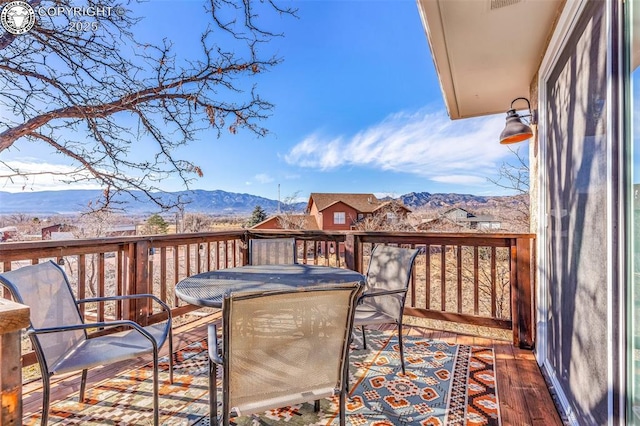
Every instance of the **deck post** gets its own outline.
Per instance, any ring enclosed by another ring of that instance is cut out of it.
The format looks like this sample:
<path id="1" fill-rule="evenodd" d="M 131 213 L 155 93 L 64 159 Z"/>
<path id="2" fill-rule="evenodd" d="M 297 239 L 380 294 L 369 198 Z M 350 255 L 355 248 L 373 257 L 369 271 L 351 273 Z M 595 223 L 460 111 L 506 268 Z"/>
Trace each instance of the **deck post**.
<path id="1" fill-rule="evenodd" d="M 532 241 L 527 238 L 516 238 L 512 240 L 511 253 L 511 285 L 513 337 L 513 345 L 526 349 L 532 349 L 534 346 L 534 304 L 533 299 L 534 295 L 532 283 L 531 264 L 532 253 L 531 251 Z"/>
<path id="2" fill-rule="evenodd" d="M 150 281 L 149 266 L 149 254 L 151 246 L 150 241 L 146 240 L 140 240 L 135 243 L 135 256 L 134 293 L 131 294 L 142 294 L 153 293 L 153 288 Z M 148 325 L 148 318 L 151 313 L 148 300 L 144 299 L 133 299 L 135 304 L 134 317 L 134 321 L 144 326 Z"/>
<path id="3" fill-rule="evenodd" d="M 29 326 L 29 307 L 4 299 L 0 299 L 0 403 L 0 426 L 22 425 L 22 377 L 21 354 L 21 330 Z"/>
<path id="4" fill-rule="evenodd" d="M 251 238 L 250 233 L 245 231 L 242 235 L 241 238 L 242 243 L 240 247 L 241 261 L 241 266 L 248 265 L 249 263 L 249 243 Z"/>
<path id="5" fill-rule="evenodd" d="M 362 273 L 361 244 L 360 238 L 352 233 L 350 233 L 345 236 L 344 248 L 345 246 L 345 263 L 347 268 L 358 272 Z"/>

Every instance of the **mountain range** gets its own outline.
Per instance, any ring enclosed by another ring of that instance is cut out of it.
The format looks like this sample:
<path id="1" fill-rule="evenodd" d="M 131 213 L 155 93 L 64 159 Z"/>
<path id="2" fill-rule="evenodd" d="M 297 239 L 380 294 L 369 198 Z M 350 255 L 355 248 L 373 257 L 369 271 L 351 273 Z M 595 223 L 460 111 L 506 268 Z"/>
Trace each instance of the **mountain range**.
<path id="1" fill-rule="evenodd" d="M 103 195 L 101 190 L 64 190 L 59 191 L 24 192 L 18 193 L 0 192 L 0 214 L 14 214 L 18 213 L 46 215 L 65 214 L 75 214 L 85 211 Z M 185 212 L 195 212 L 225 216 L 250 214 L 258 204 L 270 215 L 278 211 L 278 201 L 250 194 L 228 192 L 220 190 L 194 190 L 168 193 L 160 197 L 178 197 L 185 202 L 184 207 Z M 477 196 L 466 194 L 413 192 L 397 198 L 411 209 L 444 207 L 451 206 L 487 207 L 512 200 L 517 203 L 517 196 Z M 132 195 L 120 195 L 114 199 L 128 214 L 148 214 L 158 212 L 158 207 L 140 192 L 136 201 Z M 286 206 L 289 211 L 302 212 L 306 209 L 307 201 Z"/>

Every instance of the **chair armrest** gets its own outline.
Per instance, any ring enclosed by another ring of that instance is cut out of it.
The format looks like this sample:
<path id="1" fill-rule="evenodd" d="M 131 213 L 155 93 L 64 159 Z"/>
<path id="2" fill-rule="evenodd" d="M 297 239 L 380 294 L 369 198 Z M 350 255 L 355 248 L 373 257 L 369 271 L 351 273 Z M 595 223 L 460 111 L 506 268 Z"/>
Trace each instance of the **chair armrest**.
<path id="1" fill-rule="evenodd" d="M 218 341 L 217 336 L 217 328 L 215 324 L 208 324 L 208 350 L 210 359 L 217 364 L 223 364 L 223 360 L 219 355 Z"/>
<path id="2" fill-rule="evenodd" d="M 374 291 L 368 292 L 361 294 L 359 298 L 361 299 L 365 297 L 373 297 L 385 295 L 406 293 L 409 290 L 405 288 L 406 289 L 386 290 Z"/>
<path id="3" fill-rule="evenodd" d="M 155 350 L 157 351 L 157 343 L 154 337 L 149 332 L 133 321 L 127 320 L 115 320 L 117 321 L 90 323 L 78 324 L 74 325 L 54 327 L 36 329 L 31 328 L 27 331 L 27 335 L 32 334 L 46 334 L 60 332 L 79 330 L 84 330 L 94 328 L 112 328 L 118 326 L 129 326 L 136 330 L 151 342 Z"/>
<path id="4" fill-rule="evenodd" d="M 88 298 L 76 300 L 76 304 L 90 303 L 108 301 L 125 300 L 143 298 L 151 298 L 160 305 L 163 309 L 167 311 L 170 319 L 172 315 L 171 310 L 166 303 L 156 296 L 152 294 L 138 294 L 134 295 L 127 295 L 111 296 Z"/>

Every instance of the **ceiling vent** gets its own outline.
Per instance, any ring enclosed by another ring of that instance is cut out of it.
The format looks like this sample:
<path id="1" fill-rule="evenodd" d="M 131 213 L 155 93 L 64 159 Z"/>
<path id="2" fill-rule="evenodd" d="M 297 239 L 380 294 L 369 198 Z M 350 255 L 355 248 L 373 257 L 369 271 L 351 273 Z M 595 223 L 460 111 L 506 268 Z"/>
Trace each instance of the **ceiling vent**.
<path id="1" fill-rule="evenodd" d="M 490 10 L 494 10 L 509 6 L 516 4 L 522 1 L 523 0 L 491 0 L 490 3 Z"/>

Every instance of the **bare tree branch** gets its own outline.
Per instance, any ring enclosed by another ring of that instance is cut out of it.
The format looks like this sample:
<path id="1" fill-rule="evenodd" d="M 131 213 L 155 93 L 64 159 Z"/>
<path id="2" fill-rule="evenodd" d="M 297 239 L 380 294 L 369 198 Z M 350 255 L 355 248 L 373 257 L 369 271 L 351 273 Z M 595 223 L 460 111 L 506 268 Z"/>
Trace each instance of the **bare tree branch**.
<path id="1" fill-rule="evenodd" d="M 0 154 L 21 143 L 42 143 L 53 153 L 63 154 L 73 165 L 66 174 L 69 182 L 92 180 L 105 189 L 105 208 L 116 193 L 144 194 L 165 209 L 176 207 L 176 202 L 156 195 L 161 181 L 176 175 L 187 189 L 195 177 L 202 176 L 202 168 L 188 159 L 178 157 L 176 149 L 195 140 L 203 130 L 213 130 L 219 137 L 224 132 L 236 133 L 242 129 L 262 137 L 268 132 L 262 123 L 270 115 L 273 105 L 259 96 L 251 80 L 256 75 L 277 65 L 281 59 L 264 52 L 261 46 L 280 34 L 264 26 L 269 14 L 295 16 L 295 10 L 281 8 L 271 1 L 239 0 L 203 0 L 210 25 L 201 30 L 199 55 L 186 58 L 174 48 L 170 39 L 155 45 L 139 38 L 138 25 L 142 18 L 134 16 L 137 0 L 122 0 L 116 3 L 87 0 L 86 5 L 94 7 L 108 7 L 111 12 L 92 16 L 96 26 L 89 31 L 78 31 L 72 17 L 61 13 L 41 13 L 48 8 L 69 8 L 79 6 L 71 0 L 31 0 L 30 5 L 36 9 L 36 25 L 29 32 L 17 36 L 7 33 L 0 36 L 0 131 Z M 132 155 L 132 147 L 142 142 L 152 147 L 145 158 L 139 159 Z M 27 179 L 38 174 L 12 169 L 0 178 L 12 180 L 18 174 Z"/>

